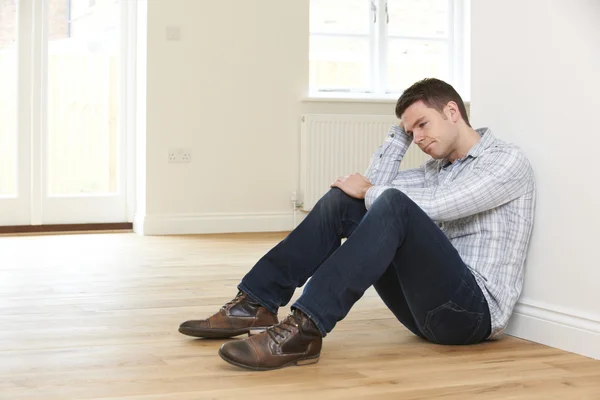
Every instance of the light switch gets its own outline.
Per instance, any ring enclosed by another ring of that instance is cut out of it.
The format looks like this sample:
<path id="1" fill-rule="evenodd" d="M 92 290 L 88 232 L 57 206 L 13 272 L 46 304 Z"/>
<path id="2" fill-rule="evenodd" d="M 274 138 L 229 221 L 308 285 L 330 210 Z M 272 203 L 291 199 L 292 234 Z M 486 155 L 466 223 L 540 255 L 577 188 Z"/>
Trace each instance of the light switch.
<path id="1" fill-rule="evenodd" d="M 180 41 L 181 39 L 181 27 L 179 26 L 167 26 L 166 29 L 166 39 L 169 41 Z"/>

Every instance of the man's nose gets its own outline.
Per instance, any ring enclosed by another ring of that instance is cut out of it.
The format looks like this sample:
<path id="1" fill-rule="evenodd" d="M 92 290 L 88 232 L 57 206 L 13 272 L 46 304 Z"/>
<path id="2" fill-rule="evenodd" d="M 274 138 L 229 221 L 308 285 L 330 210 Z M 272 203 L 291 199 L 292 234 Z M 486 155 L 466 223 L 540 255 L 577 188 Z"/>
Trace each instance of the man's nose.
<path id="1" fill-rule="evenodd" d="M 423 141 L 424 137 L 424 136 L 422 133 L 418 132 L 414 131 L 416 132 L 413 132 L 413 139 L 415 144 L 418 144 Z"/>

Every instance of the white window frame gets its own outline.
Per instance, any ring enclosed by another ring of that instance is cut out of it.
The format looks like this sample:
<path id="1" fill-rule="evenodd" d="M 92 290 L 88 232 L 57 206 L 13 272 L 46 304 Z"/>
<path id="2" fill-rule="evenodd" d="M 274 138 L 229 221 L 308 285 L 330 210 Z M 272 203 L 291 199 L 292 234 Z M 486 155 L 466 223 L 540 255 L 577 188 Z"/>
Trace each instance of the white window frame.
<path id="1" fill-rule="evenodd" d="M 318 99 L 353 99 L 380 100 L 397 99 L 400 93 L 392 93 L 386 92 L 387 73 L 388 25 L 387 0 L 363 0 L 370 2 L 370 17 L 372 22 L 370 36 L 370 53 L 369 65 L 371 89 L 363 92 L 351 91 L 319 91 L 314 87 L 309 87 L 309 98 Z M 426 40 L 444 42 L 448 44 L 448 74 L 450 82 L 466 101 L 470 100 L 470 0 L 448 0 L 448 38 L 443 38 L 428 36 L 393 36 L 394 39 L 415 40 Z M 309 32 L 309 36 L 329 36 L 326 34 Z M 356 35 L 335 34 L 339 37 L 355 37 Z"/>

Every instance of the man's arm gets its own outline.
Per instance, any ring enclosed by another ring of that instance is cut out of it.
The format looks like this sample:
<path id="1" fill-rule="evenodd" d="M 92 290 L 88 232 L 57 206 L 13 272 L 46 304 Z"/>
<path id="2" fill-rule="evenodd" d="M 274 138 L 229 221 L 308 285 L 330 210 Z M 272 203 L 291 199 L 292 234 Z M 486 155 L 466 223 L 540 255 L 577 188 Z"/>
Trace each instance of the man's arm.
<path id="1" fill-rule="evenodd" d="M 372 156 L 368 167 L 364 176 L 374 185 L 389 185 L 397 173 L 401 162 L 410 145 L 411 139 L 409 135 L 407 135 L 402 127 L 398 125 L 394 125 L 390 129 L 383 144 L 376 149 Z"/>
<path id="2" fill-rule="evenodd" d="M 331 187 L 337 187 L 343 190 L 346 194 L 359 199 L 365 199 L 368 208 L 376 196 L 372 197 L 376 192 L 369 189 L 374 186 L 384 190 L 389 188 L 393 181 L 396 185 L 400 183 L 405 187 L 423 187 L 425 179 L 424 166 L 420 168 L 398 171 L 402 160 L 411 143 L 412 139 L 410 135 L 406 134 L 402 124 L 392 126 L 389 131 L 383 144 L 376 150 L 372 156 L 367 170 L 364 177 L 357 173 L 349 175 L 345 177 L 340 177 L 332 183 Z M 368 192 L 373 199 L 371 202 L 365 197 Z"/>
<path id="3" fill-rule="evenodd" d="M 391 185 L 379 186 L 374 186 L 368 189 L 365 198 L 367 209 L 384 190 L 397 189 L 403 192 L 425 211 L 430 218 L 437 221 L 447 221 L 461 218 L 495 208 L 525 194 L 529 187 L 528 181 L 532 178 L 531 166 L 522 152 L 515 148 L 504 148 L 502 149 L 493 149 L 487 154 L 482 154 L 479 158 L 471 171 L 466 172 L 453 181 L 432 187 L 409 187 L 395 181 Z"/>
<path id="4" fill-rule="evenodd" d="M 403 158 L 407 151 L 411 143 L 412 139 L 405 131 L 402 124 L 392 126 L 387 135 L 384 143 L 376 150 L 372 156 L 367 170 L 364 176 L 374 185 L 390 185 L 392 181 L 403 180 L 405 186 L 422 186 L 424 182 L 424 169 L 407 170 L 399 172 L 399 168 Z"/>

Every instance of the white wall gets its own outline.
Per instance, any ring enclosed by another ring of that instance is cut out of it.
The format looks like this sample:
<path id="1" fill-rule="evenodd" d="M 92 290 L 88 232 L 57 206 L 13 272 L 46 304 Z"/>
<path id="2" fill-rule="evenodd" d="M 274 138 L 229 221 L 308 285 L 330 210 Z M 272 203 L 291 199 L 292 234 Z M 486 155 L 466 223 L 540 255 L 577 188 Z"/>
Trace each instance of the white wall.
<path id="1" fill-rule="evenodd" d="M 527 268 L 525 290 L 508 332 L 515 335 L 600 359 L 600 254 L 598 250 L 600 235 L 600 168 L 597 161 L 600 142 L 600 2 L 596 0 L 508 0 L 500 2 L 472 1 L 472 120 L 476 126 L 489 126 L 499 137 L 516 143 L 522 147 L 530 158 L 537 176 L 538 198 L 535 225 Z"/>
<path id="2" fill-rule="evenodd" d="M 206 233 L 211 232 L 289 230 L 293 228 L 290 193 L 298 188 L 298 177 L 300 117 L 303 113 L 318 112 L 394 114 L 394 103 L 348 103 L 302 102 L 308 91 L 308 0 L 241 0 L 219 1 L 197 0 L 149 0 L 147 4 L 147 64 L 146 131 L 138 134 L 145 137 L 146 165 L 145 197 L 137 198 L 147 213 L 136 215 L 136 229 L 145 233 Z M 189 164 L 167 164 L 168 148 L 191 148 L 194 160 Z M 166 26 L 180 26 L 181 41 L 166 41 Z"/>

